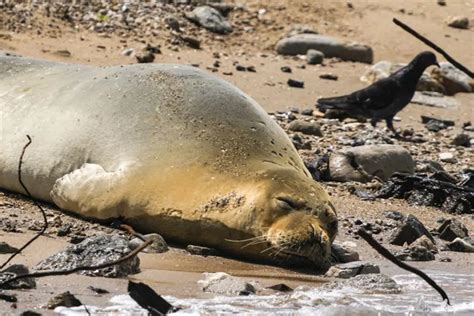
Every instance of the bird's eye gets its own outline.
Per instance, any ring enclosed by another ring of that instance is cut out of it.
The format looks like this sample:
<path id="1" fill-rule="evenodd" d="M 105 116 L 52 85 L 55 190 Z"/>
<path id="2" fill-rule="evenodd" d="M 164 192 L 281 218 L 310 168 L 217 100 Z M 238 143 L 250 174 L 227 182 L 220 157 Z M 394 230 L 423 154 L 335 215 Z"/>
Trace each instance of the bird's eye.
<path id="1" fill-rule="evenodd" d="M 276 199 L 278 207 L 282 209 L 286 209 L 290 210 L 292 209 L 296 209 L 296 203 L 289 198 L 285 197 L 277 197 Z"/>

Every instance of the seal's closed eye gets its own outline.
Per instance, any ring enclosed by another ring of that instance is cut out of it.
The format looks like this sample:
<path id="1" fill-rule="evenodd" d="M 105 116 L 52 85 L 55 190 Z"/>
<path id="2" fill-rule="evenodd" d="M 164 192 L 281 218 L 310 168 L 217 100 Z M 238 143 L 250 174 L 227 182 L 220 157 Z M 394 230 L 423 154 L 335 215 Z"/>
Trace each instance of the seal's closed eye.
<path id="1" fill-rule="evenodd" d="M 288 197 L 278 197 L 276 198 L 277 202 L 277 205 L 283 209 L 293 209 L 295 210 L 299 208 L 299 206 L 297 202 Z"/>

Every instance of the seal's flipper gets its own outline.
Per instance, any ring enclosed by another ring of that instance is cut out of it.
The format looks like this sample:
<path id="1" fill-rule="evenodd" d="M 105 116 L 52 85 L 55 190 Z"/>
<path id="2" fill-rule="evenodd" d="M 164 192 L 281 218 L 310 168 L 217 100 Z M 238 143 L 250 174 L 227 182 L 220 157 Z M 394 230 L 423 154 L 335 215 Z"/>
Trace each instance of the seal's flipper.
<path id="1" fill-rule="evenodd" d="M 57 179 L 50 194 L 52 199 L 57 206 L 63 209 L 76 212 L 83 216 L 101 219 L 111 218 L 120 216 L 118 206 L 122 199 L 122 194 L 120 194 L 120 184 L 124 174 L 124 169 L 122 168 L 114 172 L 107 172 L 101 165 L 86 163 L 79 168 Z"/>

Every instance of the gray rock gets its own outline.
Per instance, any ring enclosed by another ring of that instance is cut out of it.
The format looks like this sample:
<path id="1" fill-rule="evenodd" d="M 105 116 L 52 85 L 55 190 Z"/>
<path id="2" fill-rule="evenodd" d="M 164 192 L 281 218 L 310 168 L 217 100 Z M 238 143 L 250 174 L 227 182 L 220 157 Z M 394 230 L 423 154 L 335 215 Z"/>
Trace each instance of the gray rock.
<path id="1" fill-rule="evenodd" d="M 193 245 L 188 245 L 186 248 L 186 249 L 190 254 L 204 256 L 214 256 L 218 254 L 218 252 L 216 249 L 205 247 Z"/>
<path id="2" fill-rule="evenodd" d="M 407 173 L 412 174 L 414 171 L 415 163 L 408 150 L 403 147 L 398 145 L 381 144 L 379 145 L 368 145 L 342 149 L 330 156 L 329 165 L 329 171 L 331 180 L 335 181 L 344 182 L 350 181 L 367 182 L 371 180 L 374 175 L 385 181 L 395 172 Z"/>
<path id="3" fill-rule="evenodd" d="M 350 247 L 350 245 L 346 243 L 340 244 L 333 243 L 331 247 L 332 255 L 338 263 L 346 263 L 355 261 L 359 261 L 359 255 L 353 248 L 355 247 Z"/>
<path id="4" fill-rule="evenodd" d="M 223 272 L 219 272 L 215 273 L 204 273 L 205 279 L 198 281 L 201 287 L 204 292 L 219 294 L 245 295 L 252 294 L 256 293 L 258 285 L 255 283 L 250 283 L 240 278 L 232 276 Z"/>
<path id="5" fill-rule="evenodd" d="M 318 64 L 322 64 L 323 63 L 324 55 L 323 53 L 317 50 L 311 49 L 310 48 L 307 52 L 306 56 L 308 64 L 312 64 L 313 65 Z"/>
<path id="6" fill-rule="evenodd" d="M 434 67 L 431 71 L 431 77 L 438 82 L 444 87 L 445 94 L 449 95 L 453 95 L 459 92 L 474 92 L 474 88 L 471 84 L 471 78 L 466 74 L 458 69 L 448 62 L 440 62 L 440 68 Z"/>
<path id="7" fill-rule="evenodd" d="M 3 270 L 0 274 L 0 282 L 2 282 L 17 276 L 18 275 L 28 274 L 30 272 L 26 266 L 19 264 L 14 264 Z M 32 278 L 25 278 L 12 282 L 2 287 L 2 289 L 32 289 L 36 288 L 36 281 Z"/>
<path id="8" fill-rule="evenodd" d="M 450 152 L 441 152 L 443 153 L 439 153 L 439 157 L 440 161 L 451 163 L 456 163 L 457 161 L 456 157 L 455 157 L 454 153 Z"/>
<path id="9" fill-rule="evenodd" d="M 369 294 L 394 294 L 401 293 L 400 286 L 391 278 L 386 275 L 382 274 L 361 274 L 363 275 L 358 275 L 348 280 L 339 280 L 330 282 L 322 285 L 321 289 L 328 290 L 337 290 L 349 287 L 364 291 L 364 293 Z"/>
<path id="10" fill-rule="evenodd" d="M 352 262 L 339 264 L 333 266 L 326 272 L 325 276 L 329 277 L 344 278 L 349 278 L 353 277 L 357 275 L 365 274 L 380 273 L 380 269 L 377 265 L 366 262 L 360 261 L 356 261 Z"/>
<path id="11" fill-rule="evenodd" d="M 68 291 L 63 293 L 62 293 L 51 298 L 48 302 L 46 307 L 49 309 L 54 309 L 57 307 L 61 306 L 68 307 L 72 307 L 81 306 L 82 304 L 77 298 Z"/>
<path id="12" fill-rule="evenodd" d="M 415 92 L 414 96 L 410 102 L 412 103 L 442 108 L 455 108 L 459 106 L 459 102 L 455 98 L 443 95 L 437 92 L 424 91 L 422 92 Z"/>
<path id="13" fill-rule="evenodd" d="M 60 252 L 41 261 L 35 268 L 37 270 L 62 270 L 74 268 L 78 266 L 93 266 L 117 260 L 130 252 L 129 242 L 126 237 L 118 235 L 100 235 L 87 238 L 78 244 L 67 247 L 65 251 Z M 78 273 L 91 276 L 118 277 L 122 277 L 139 272 L 139 258 L 136 256 L 129 260 L 113 266 L 98 270 L 90 271 L 84 271 Z"/>
<path id="14" fill-rule="evenodd" d="M 309 122 L 302 120 L 293 120 L 288 126 L 288 130 L 296 132 L 300 132 L 307 135 L 322 136 L 322 133 L 320 124 L 316 122 Z"/>
<path id="15" fill-rule="evenodd" d="M 435 242 L 430 232 L 426 228 L 414 215 L 410 214 L 407 217 L 399 227 L 395 229 L 395 230 L 388 239 L 388 241 L 390 244 L 402 246 L 406 243 L 409 245 L 419 238 L 424 235 L 428 237 L 432 242 Z"/>
<path id="16" fill-rule="evenodd" d="M 230 23 L 223 17 L 219 11 L 211 7 L 207 6 L 199 6 L 194 9 L 191 13 L 186 14 L 187 18 L 197 24 L 212 32 L 220 34 L 225 34 L 232 33 L 233 29 Z"/>
<path id="17" fill-rule="evenodd" d="M 468 231 L 466 227 L 459 221 L 458 220 L 453 218 L 454 219 L 449 219 L 443 222 L 439 228 L 437 230 L 439 233 L 439 238 L 440 238 L 447 241 L 452 241 L 457 238 L 461 238 L 468 237 Z"/>
<path id="18" fill-rule="evenodd" d="M 163 253 L 169 250 L 168 246 L 166 242 L 161 235 L 154 233 L 150 234 L 149 234 L 142 236 L 147 240 L 153 240 L 152 244 L 146 247 L 143 251 L 143 252 L 148 253 Z M 133 250 L 142 245 L 144 241 L 142 239 L 138 238 L 133 238 L 129 243 L 129 248 Z"/>
<path id="19" fill-rule="evenodd" d="M 9 245 L 8 243 L 4 242 L 0 242 L 0 254 L 5 254 L 14 253 L 18 251 L 18 249 Z"/>
<path id="20" fill-rule="evenodd" d="M 474 246 L 471 242 L 467 241 L 471 239 L 467 238 L 463 238 L 465 239 L 457 238 L 451 242 L 447 244 L 448 249 L 454 251 L 459 252 L 463 252 L 474 253 Z"/>
<path id="21" fill-rule="evenodd" d="M 470 147 L 471 143 L 471 138 L 468 134 L 462 133 L 457 135 L 456 135 L 452 142 L 453 145 L 466 147 Z"/>
<path id="22" fill-rule="evenodd" d="M 469 29 L 469 21 L 468 17 L 462 16 L 457 16 L 449 19 L 447 23 L 450 27 L 461 29 Z"/>
<path id="23" fill-rule="evenodd" d="M 285 38 L 279 41 L 276 46 L 276 50 L 279 54 L 286 55 L 305 55 L 309 49 L 314 49 L 323 53 L 328 58 L 333 57 L 337 57 L 343 60 L 355 61 L 367 63 L 372 63 L 373 59 L 373 52 L 371 47 L 356 43 L 348 43 L 332 37 L 313 34 L 300 34 L 287 38 Z"/>

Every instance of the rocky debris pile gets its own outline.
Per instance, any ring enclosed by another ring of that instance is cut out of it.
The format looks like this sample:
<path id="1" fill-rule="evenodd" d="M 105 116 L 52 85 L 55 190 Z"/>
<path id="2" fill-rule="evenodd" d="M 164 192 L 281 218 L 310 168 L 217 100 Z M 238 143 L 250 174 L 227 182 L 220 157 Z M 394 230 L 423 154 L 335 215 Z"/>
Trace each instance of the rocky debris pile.
<path id="1" fill-rule="evenodd" d="M 218 272 L 216 273 L 204 273 L 204 279 L 199 281 L 198 282 L 204 292 L 219 294 L 234 295 L 246 295 L 255 294 L 260 287 L 257 283 L 253 283 L 247 282 L 241 278 L 235 277 L 223 272 Z"/>
<path id="2" fill-rule="evenodd" d="M 348 61 L 354 61 L 366 63 L 372 63 L 373 59 L 373 52 L 371 47 L 357 43 L 352 43 L 344 42 L 336 38 L 322 35 L 305 33 L 296 35 L 286 38 L 284 38 L 278 42 L 275 48 L 278 54 L 285 55 L 307 55 L 309 50 L 315 50 L 327 57 L 336 57 Z"/>
<path id="3" fill-rule="evenodd" d="M 433 241 L 425 235 L 423 235 L 409 245 L 405 246 L 403 250 L 394 254 L 398 259 L 406 261 L 428 261 L 435 260 L 435 254 L 439 252 Z"/>
<path id="4" fill-rule="evenodd" d="M 100 235 L 87 238 L 77 245 L 70 246 L 65 250 L 49 257 L 41 261 L 35 268 L 37 270 L 61 270 L 72 269 L 81 266 L 93 266 L 117 260 L 126 255 L 131 251 L 129 240 L 125 237 L 120 235 Z M 130 274 L 134 274 L 140 272 L 139 266 L 140 262 L 139 257 L 135 256 L 133 258 L 116 265 L 98 270 L 90 271 L 83 271 L 78 273 L 91 276 L 118 277 L 124 277 Z"/>
<path id="5" fill-rule="evenodd" d="M 357 190 L 355 192 L 358 196 L 365 199 L 386 198 L 394 197 L 396 198 L 405 199 L 411 204 L 439 207 L 447 212 L 457 214 L 473 214 L 474 202 L 474 187 L 470 180 L 457 180 L 457 178 L 466 179 L 462 175 L 455 177 L 446 177 L 444 173 L 438 172 L 431 175 L 421 173 L 413 175 L 395 173 L 385 182 L 380 190 L 373 195 L 365 191 Z M 468 169 L 463 171 L 466 175 L 467 179 L 472 179 L 473 175 L 473 171 Z"/>
<path id="6" fill-rule="evenodd" d="M 388 241 L 390 244 L 402 246 L 406 244 L 410 245 L 411 244 L 423 236 L 426 236 L 430 241 L 434 243 L 434 240 L 430 232 L 426 228 L 414 215 L 410 214 L 402 220 L 400 226 L 395 229 L 392 234 Z"/>
<path id="7" fill-rule="evenodd" d="M 474 90 L 473 84 L 469 76 L 458 69 L 448 62 L 439 62 L 441 68 L 433 67 L 424 72 L 417 85 L 417 91 L 432 91 L 444 94 L 445 95 L 453 95 L 459 92 L 473 92 Z M 407 65 L 402 63 L 394 63 L 387 61 L 381 61 L 371 67 L 360 77 L 361 81 L 366 82 L 370 84 L 381 79 L 386 78 L 398 70 Z"/>

